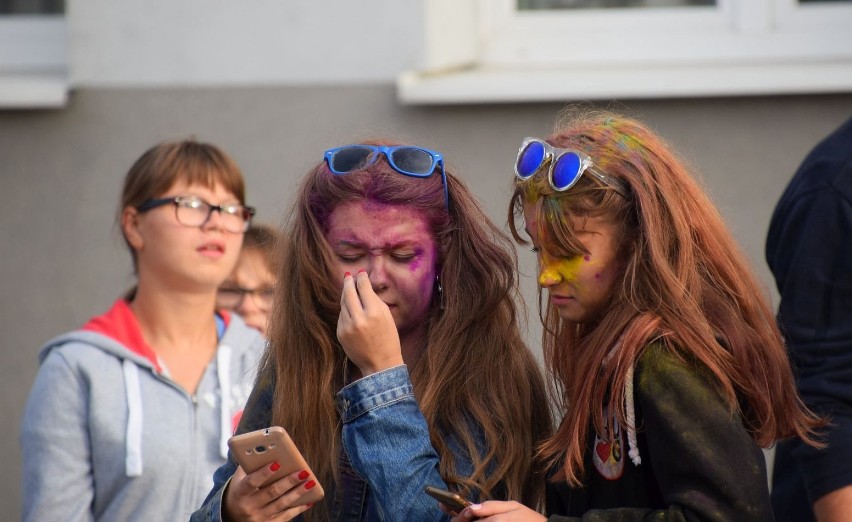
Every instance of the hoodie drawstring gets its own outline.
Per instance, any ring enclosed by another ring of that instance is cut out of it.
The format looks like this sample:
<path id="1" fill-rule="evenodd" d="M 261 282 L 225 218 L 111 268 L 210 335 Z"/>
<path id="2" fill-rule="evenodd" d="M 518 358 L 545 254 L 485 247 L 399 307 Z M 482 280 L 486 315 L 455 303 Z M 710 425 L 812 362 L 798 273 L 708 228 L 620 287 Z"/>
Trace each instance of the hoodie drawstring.
<path id="1" fill-rule="evenodd" d="M 625 394 L 625 405 L 628 427 L 627 425 L 628 449 L 629 447 L 628 455 L 635 466 L 641 465 L 641 459 L 637 443 L 634 396 L 633 385 L 634 367 L 631 366 L 627 369 L 624 396 Z"/>
<path id="2" fill-rule="evenodd" d="M 217 351 L 217 374 L 219 382 L 221 395 L 220 422 L 220 453 L 223 458 L 227 458 L 228 452 L 228 440 L 233 433 L 231 405 L 231 385 L 230 376 L 231 348 L 226 345 L 220 345 Z"/>
<path id="3" fill-rule="evenodd" d="M 126 456 L 125 460 L 126 476 L 131 477 L 141 476 L 143 467 L 142 460 L 142 440 L 143 408 L 139 380 L 138 367 L 134 362 L 125 359 L 122 363 L 127 403 L 128 417 L 126 431 Z M 223 458 L 227 458 L 228 450 L 228 440 L 233 434 L 231 403 L 231 387 L 230 370 L 232 349 L 226 345 L 221 345 L 217 351 L 217 375 L 219 382 L 221 394 L 220 405 L 220 439 L 219 444 L 220 454 Z"/>
<path id="4" fill-rule="evenodd" d="M 628 455 L 635 466 L 639 466 L 641 462 L 637 441 L 635 413 L 634 392 L 634 366 L 632 365 L 627 368 L 625 383 L 624 397 L 625 405 L 625 411 L 627 418 Z M 620 347 L 625 334 L 623 331 L 612 348 L 604 359 L 603 364 L 607 365 Z"/>
<path id="5" fill-rule="evenodd" d="M 125 359 L 122 363 L 127 401 L 128 415 L 126 434 L 126 457 L 125 461 L 126 475 L 130 477 L 137 477 L 142 475 L 142 434 L 143 412 L 137 364 Z"/>

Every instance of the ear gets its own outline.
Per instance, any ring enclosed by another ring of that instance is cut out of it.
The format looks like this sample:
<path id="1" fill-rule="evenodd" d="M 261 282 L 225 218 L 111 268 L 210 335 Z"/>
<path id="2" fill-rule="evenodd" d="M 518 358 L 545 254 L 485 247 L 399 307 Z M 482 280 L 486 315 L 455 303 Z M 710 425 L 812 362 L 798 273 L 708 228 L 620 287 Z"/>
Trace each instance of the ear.
<path id="1" fill-rule="evenodd" d="M 127 207 L 122 211 L 121 220 L 121 226 L 123 234 L 127 242 L 133 249 L 137 251 L 141 250 L 144 244 L 143 238 L 140 232 L 139 213 L 134 207 Z"/>

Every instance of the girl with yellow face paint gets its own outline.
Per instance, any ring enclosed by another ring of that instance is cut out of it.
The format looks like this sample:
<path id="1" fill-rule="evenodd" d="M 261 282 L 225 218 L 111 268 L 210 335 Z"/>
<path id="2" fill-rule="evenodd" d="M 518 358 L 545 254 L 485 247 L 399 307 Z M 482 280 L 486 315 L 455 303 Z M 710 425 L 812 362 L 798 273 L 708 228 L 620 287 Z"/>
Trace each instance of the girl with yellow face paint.
<path id="1" fill-rule="evenodd" d="M 599 217 L 583 219 L 581 228 L 577 230 L 578 238 L 588 252 L 567 258 L 553 252 L 558 250 L 552 242 L 540 237 L 538 219 L 536 215 L 536 205 L 527 205 L 523 208 L 528 233 L 538 257 L 539 267 L 538 284 L 547 291 L 549 303 L 562 319 L 579 323 L 584 323 L 598 317 L 612 291 L 619 269 L 616 239 L 620 236 L 618 226 L 610 221 Z"/>
<path id="2" fill-rule="evenodd" d="M 640 122 L 609 113 L 576 111 L 549 139 L 526 138 L 520 147 L 515 170 L 517 177 L 510 207 L 512 234 L 522 244 L 531 244 L 538 257 L 546 368 L 555 382 L 553 399 L 565 415 L 555 434 L 539 446 L 537 455 L 550 470 L 546 486 L 546 512 L 552 522 L 592 518 L 597 521 L 684 520 L 773 520 L 762 449 L 780 438 L 795 436 L 818 447 L 816 430 L 825 423 L 801 405 L 783 343 L 767 299 L 711 201 L 665 142 Z M 516 502 L 489 501 L 467 507 L 453 522 L 477 518 L 485 520 L 542 521 L 545 516 Z"/>

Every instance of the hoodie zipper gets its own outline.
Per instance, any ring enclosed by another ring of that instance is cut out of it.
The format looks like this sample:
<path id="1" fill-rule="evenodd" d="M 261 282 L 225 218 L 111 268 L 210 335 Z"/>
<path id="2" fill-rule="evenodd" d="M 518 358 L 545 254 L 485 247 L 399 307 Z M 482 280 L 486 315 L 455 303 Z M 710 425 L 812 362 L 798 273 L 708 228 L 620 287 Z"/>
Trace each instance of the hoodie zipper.
<path id="1" fill-rule="evenodd" d="M 199 464 L 198 447 L 199 403 L 197 393 L 190 395 L 192 403 L 192 425 L 190 446 L 191 450 L 192 460 L 191 472 L 189 478 L 186 482 L 189 487 L 185 489 L 185 507 L 191 508 L 194 503 L 192 498 L 196 489 L 196 484 Z M 186 511 L 190 513 L 194 510 L 188 508 Z"/>
<path id="2" fill-rule="evenodd" d="M 191 405 L 190 422 L 189 447 L 189 465 L 182 481 L 182 503 L 179 513 L 191 513 L 195 510 L 190 508 L 194 507 L 193 496 L 196 486 L 199 463 L 199 459 L 204 457 L 197 455 L 198 451 L 198 442 L 199 434 L 198 426 L 199 406 L 200 402 L 197 393 L 190 394 L 165 374 L 157 374 L 160 380 L 176 389 L 186 398 L 188 398 Z"/>

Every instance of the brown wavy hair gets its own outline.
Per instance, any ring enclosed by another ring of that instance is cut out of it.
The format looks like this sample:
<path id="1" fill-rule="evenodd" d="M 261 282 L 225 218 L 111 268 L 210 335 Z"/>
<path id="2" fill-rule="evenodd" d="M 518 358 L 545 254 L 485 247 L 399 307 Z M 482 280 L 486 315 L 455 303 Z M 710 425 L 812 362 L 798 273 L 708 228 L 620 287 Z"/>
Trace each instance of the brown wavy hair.
<path id="1" fill-rule="evenodd" d="M 329 215 L 340 203 L 363 200 L 416 208 L 422 213 L 437 244 L 437 269 L 443 288 L 443 303 L 437 291 L 426 320 L 426 348 L 414 367 L 409 367 L 416 399 L 430 429 L 431 442 L 440 459 L 440 473 L 449 486 L 467 494 L 489 498 L 497 494 L 536 505 L 541 498 L 544 470 L 535 467 L 533 457 L 536 445 L 550 434 L 550 417 L 544 381 L 537 363 L 518 332 L 516 257 L 511 239 L 492 224 L 463 183 L 447 169 L 446 174 L 450 202 L 448 210 L 439 173 L 426 178 L 409 177 L 392 170 L 383 157 L 362 170 L 344 175 L 333 175 L 324 162 L 312 169 L 301 183 L 296 203 L 283 228 L 285 240 L 279 267 L 279 291 L 271 320 L 270 345 L 263 369 L 275 377 L 273 420 L 289 431 L 321 482 L 337 481 L 341 420 L 334 403 L 335 393 L 345 385 L 349 362 L 336 337 L 340 295 L 333 281 L 341 275 L 332 272 L 333 255 L 326 239 Z M 458 476 L 446 437 L 452 434 L 472 460 L 474 471 L 470 477 Z M 477 431 L 484 433 L 484 448 L 477 445 Z M 322 518 L 317 506 L 304 515 Z"/>
<path id="2" fill-rule="evenodd" d="M 601 317 L 585 325 L 562 320 L 549 303 L 540 307 L 545 361 L 552 394 L 565 415 L 555 434 L 540 446 L 539 456 L 552 467 L 564 456 L 561 477 L 578 487 L 584 474 L 583 455 L 590 421 L 598 433 L 607 433 L 602 405 L 607 405 L 622 426 L 628 426 L 624 396 L 626 374 L 649 344 L 656 341 L 681 358 L 697 360 L 709 369 L 732 412 L 740 412 L 751 437 L 762 447 L 770 446 L 776 439 L 795 436 L 818 446 L 814 431 L 825 423 L 805 408 L 797 393 L 785 348 L 768 301 L 749 264 L 732 237 L 717 210 L 670 146 L 641 122 L 614 114 L 580 107 L 565 111 L 555 133 L 547 141 L 554 146 L 588 153 L 597 169 L 622 181 L 629 189 L 629 197 L 623 197 L 591 175 L 584 176 L 567 192 L 555 192 L 540 172 L 525 182 L 518 179 L 509 210 L 512 235 L 524 244 L 517 222 L 523 219 L 523 206 L 537 203 L 541 243 L 555 246 L 561 256 L 572 257 L 587 253 L 569 224 L 573 216 L 600 216 L 622 225 L 622 241 L 618 254 L 623 270 Z M 605 364 L 605 360 L 620 338 L 622 344 Z"/>

